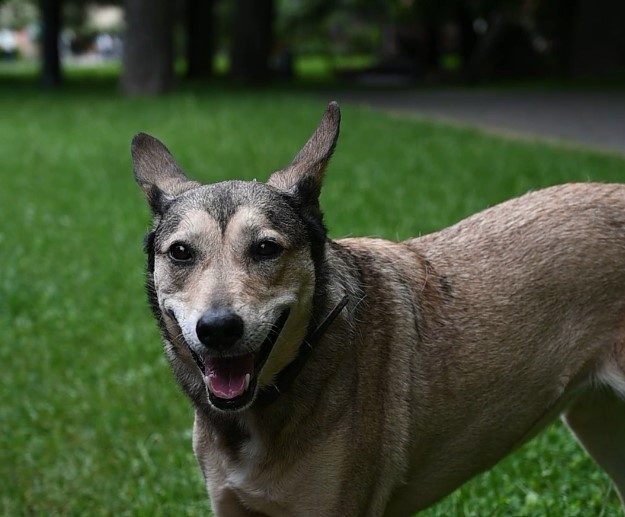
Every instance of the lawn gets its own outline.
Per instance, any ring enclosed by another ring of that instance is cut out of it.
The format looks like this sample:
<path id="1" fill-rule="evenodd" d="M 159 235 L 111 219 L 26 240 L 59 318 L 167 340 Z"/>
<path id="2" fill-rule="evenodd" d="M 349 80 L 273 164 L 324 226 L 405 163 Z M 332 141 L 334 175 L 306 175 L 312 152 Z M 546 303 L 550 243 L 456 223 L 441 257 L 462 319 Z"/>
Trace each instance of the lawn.
<path id="1" fill-rule="evenodd" d="M 135 131 L 146 131 L 164 140 L 190 174 L 207 182 L 232 178 L 261 179 L 289 161 L 314 128 L 329 98 L 277 91 L 184 91 L 157 99 L 123 99 L 106 88 L 73 87 L 56 95 L 0 82 L 0 325 L 3 334 L 0 351 L 0 515 L 189 516 L 207 514 L 207 500 L 190 445 L 191 408 L 176 386 L 161 352 L 159 337 L 144 298 L 142 238 L 148 226 L 148 211 L 131 174 L 129 143 Z M 433 231 L 487 206 L 538 187 L 574 180 L 618 181 L 625 177 L 625 160 L 616 156 L 523 141 L 504 140 L 475 131 L 390 116 L 346 105 L 343 109 L 343 133 L 328 174 L 322 201 L 332 236 L 374 235 L 397 239 Z M 477 478 L 422 516 L 618 516 L 618 500 L 608 481 L 585 456 L 559 423 L 490 472 Z"/>

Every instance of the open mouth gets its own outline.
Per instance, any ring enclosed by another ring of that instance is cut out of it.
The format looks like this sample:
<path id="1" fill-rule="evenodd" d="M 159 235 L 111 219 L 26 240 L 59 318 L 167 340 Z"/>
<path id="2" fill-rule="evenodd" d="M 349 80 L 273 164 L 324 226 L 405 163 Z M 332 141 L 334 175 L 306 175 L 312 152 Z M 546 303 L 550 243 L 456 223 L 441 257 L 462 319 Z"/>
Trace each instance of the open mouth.
<path id="1" fill-rule="evenodd" d="M 197 365 L 202 372 L 207 389 L 209 400 L 214 407 L 224 410 L 240 409 L 249 403 L 253 399 L 256 388 L 258 374 L 264 365 L 289 316 L 289 312 L 287 308 L 275 322 L 261 346 L 257 352 L 231 357 L 222 357 L 206 356 L 202 358 L 190 348 L 193 357 Z"/>

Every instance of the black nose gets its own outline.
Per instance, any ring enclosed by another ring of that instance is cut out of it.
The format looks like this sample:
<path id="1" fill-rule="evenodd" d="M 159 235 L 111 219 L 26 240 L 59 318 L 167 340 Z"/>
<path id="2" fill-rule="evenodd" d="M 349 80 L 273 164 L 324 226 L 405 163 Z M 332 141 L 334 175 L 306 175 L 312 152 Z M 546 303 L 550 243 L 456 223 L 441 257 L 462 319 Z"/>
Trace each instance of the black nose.
<path id="1" fill-rule="evenodd" d="M 218 308 L 216 309 L 211 309 L 204 313 L 197 323 L 196 328 L 196 333 L 200 341 L 207 347 L 218 350 L 224 350 L 233 346 L 243 336 L 244 323 L 241 317 L 235 313 L 227 309 Z"/>

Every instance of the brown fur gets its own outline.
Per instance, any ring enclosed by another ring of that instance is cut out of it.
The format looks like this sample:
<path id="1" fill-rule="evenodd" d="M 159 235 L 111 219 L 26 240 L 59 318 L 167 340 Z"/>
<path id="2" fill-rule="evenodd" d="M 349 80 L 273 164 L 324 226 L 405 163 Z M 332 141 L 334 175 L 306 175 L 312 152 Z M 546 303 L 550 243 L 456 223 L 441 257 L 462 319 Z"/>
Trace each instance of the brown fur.
<path id="1" fill-rule="evenodd" d="M 612 478 L 622 498 L 625 489 L 625 185 L 571 184 L 538 191 L 488 209 L 440 232 L 400 243 L 366 238 L 329 241 L 324 236 L 318 198 L 324 171 L 338 137 L 338 106 L 330 105 L 318 130 L 289 167 L 272 175 L 268 186 L 231 184 L 204 188 L 188 181 L 164 147 L 143 134 L 133 142 L 135 173 L 155 212 L 154 244 L 148 265 L 153 307 L 162 325 L 168 355 L 176 375 L 197 408 L 192 443 L 207 484 L 215 516 L 408 516 L 444 497 L 469 478 L 493 466 L 561 413 L 582 444 Z M 240 347 L 256 348 L 287 298 L 291 313 L 259 377 L 258 389 L 271 385 L 280 371 L 296 356 L 303 338 L 346 295 L 349 303 L 331 324 L 288 390 L 267 406 L 248 405 L 236 411 L 217 410 L 208 402 L 201 374 L 190 355 L 188 338 L 198 314 L 217 302 L 234 308 L 251 326 Z M 285 250 L 275 261 L 258 264 L 244 257 L 256 231 L 282 240 Z M 164 256 L 170 243 L 179 240 L 189 241 L 202 250 L 196 264 L 185 272 L 173 269 Z M 158 172 L 158 161 L 165 163 L 165 172 Z"/>

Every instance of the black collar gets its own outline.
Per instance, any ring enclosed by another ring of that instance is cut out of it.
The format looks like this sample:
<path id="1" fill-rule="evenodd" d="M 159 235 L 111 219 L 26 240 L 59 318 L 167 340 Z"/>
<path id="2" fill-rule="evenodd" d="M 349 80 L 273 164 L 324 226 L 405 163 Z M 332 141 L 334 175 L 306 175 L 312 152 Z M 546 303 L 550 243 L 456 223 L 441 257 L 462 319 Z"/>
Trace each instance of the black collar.
<path id="1" fill-rule="evenodd" d="M 254 403 L 254 406 L 259 407 L 267 406 L 276 400 L 280 394 L 286 391 L 303 368 L 314 349 L 314 347 L 327 329 L 333 322 L 339 314 L 348 303 L 348 297 L 346 294 L 318 326 L 310 331 L 304 339 L 299 348 L 299 352 L 295 359 L 279 372 L 274 383 L 268 386 L 264 387 L 260 390 Z"/>

